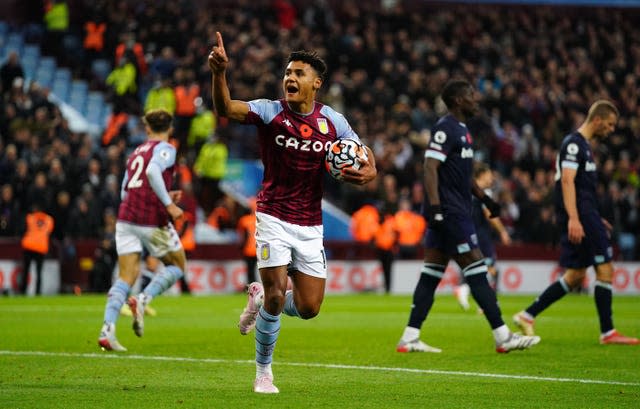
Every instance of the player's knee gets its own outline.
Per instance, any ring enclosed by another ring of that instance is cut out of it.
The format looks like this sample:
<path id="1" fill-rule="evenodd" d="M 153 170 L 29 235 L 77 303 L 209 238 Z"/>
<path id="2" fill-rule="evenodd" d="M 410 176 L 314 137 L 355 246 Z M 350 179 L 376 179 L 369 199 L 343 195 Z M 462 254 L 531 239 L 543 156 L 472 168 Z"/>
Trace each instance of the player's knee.
<path id="1" fill-rule="evenodd" d="M 179 267 L 183 271 L 185 271 L 186 263 L 186 257 L 184 251 L 181 249 L 180 251 L 172 252 L 167 253 L 166 255 L 161 258 L 162 262 L 166 265 L 173 265 Z"/>
<path id="2" fill-rule="evenodd" d="M 296 307 L 301 318 L 306 320 L 311 319 L 315 317 L 319 314 L 320 310 L 320 306 L 318 305 L 303 305 L 299 307 L 297 305 Z"/>
<path id="3" fill-rule="evenodd" d="M 596 279 L 601 282 L 610 283 L 612 282 L 613 274 L 613 267 L 611 263 L 605 263 L 595 267 L 596 275 Z"/>
<path id="4" fill-rule="evenodd" d="M 285 294 L 282 292 L 277 290 L 275 291 L 269 291 L 265 288 L 264 301 L 264 305 L 266 310 L 272 314 L 279 313 L 281 312 L 284 306 L 285 298 Z"/>
<path id="5" fill-rule="evenodd" d="M 577 286 L 581 285 L 585 277 L 585 271 L 571 270 L 573 271 L 568 271 L 564 274 L 562 278 L 565 282 L 567 286 L 573 289 Z"/>

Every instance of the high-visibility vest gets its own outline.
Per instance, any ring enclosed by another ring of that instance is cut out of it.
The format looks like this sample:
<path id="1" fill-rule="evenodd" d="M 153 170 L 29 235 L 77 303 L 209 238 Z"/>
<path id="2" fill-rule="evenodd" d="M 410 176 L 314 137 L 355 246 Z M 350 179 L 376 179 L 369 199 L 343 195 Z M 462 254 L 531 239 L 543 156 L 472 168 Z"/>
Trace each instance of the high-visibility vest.
<path id="1" fill-rule="evenodd" d="M 66 31 L 69 27 L 69 12 L 68 5 L 64 2 L 52 4 L 50 8 L 45 12 L 44 19 L 45 24 L 48 31 Z"/>
<path id="2" fill-rule="evenodd" d="M 203 112 L 199 113 L 192 119 L 187 141 L 189 146 L 192 147 L 197 143 L 205 140 L 214 133 L 217 125 L 217 119 L 211 110 L 206 110 Z"/>
<path id="3" fill-rule="evenodd" d="M 127 93 L 133 93 L 136 91 L 137 87 L 135 80 L 136 76 L 136 68 L 132 63 L 128 62 L 122 66 L 115 67 L 108 76 L 105 83 L 113 87 L 117 95 L 121 96 Z"/>
<path id="4" fill-rule="evenodd" d="M 45 213 L 40 211 L 27 214 L 26 219 L 26 231 L 21 240 L 21 245 L 23 249 L 43 254 L 47 254 L 49 250 L 49 237 L 54 227 L 54 218 Z"/>
<path id="5" fill-rule="evenodd" d="M 135 56 L 138 69 L 142 75 L 146 74 L 148 68 L 147 63 L 144 56 L 144 49 L 140 43 L 134 43 L 132 50 Z M 121 43 L 116 47 L 115 56 L 115 64 L 117 65 L 127 49 L 125 44 Z"/>
<path id="6" fill-rule="evenodd" d="M 200 176 L 213 179 L 222 179 L 226 173 L 228 150 L 227 146 L 223 143 L 217 141 L 212 143 L 205 143 L 201 149 L 194 165 L 194 171 Z"/>
<path id="7" fill-rule="evenodd" d="M 244 244 L 242 248 L 243 255 L 249 257 L 256 257 L 256 242 L 255 238 L 256 222 L 256 215 L 253 213 L 242 216 L 239 220 L 237 227 L 238 236 L 242 238 L 246 237 L 247 239 Z"/>
<path id="8" fill-rule="evenodd" d="M 180 236 L 180 240 L 183 247 L 185 251 L 193 251 L 196 246 L 193 223 L 191 221 L 192 217 L 190 217 L 185 211 L 185 217 L 182 218 L 175 221 L 175 227 L 177 231 L 182 233 Z M 183 228 L 185 222 L 190 221 L 186 228 Z"/>
<path id="9" fill-rule="evenodd" d="M 376 207 L 372 205 L 365 205 L 352 214 L 350 227 L 352 235 L 355 241 L 365 243 L 370 242 L 373 238 L 379 227 L 379 213 Z"/>
<path id="10" fill-rule="evenodd" d="M 375 234 L 375 244 L 378 249 L 387 250 L 391 250 L 396 242 L 397 237 L 397 233 L 396 228 L 395 219 L 393 215 L 387 215 Z"/>
<path id="11" fill-rule="evenodd" d="M 395 215 L 396 224 L 398 233 L 398 244 L 405 246 L 413 246 L 419 244 L 426 228 L 426 223 L 423 216 L 409 210 L 400 210 Z"/>
<path id="12" fill-rule="evenodd" d="M 106 30 L 106 23 L 97 23 L 92 21 L 88 21 L 85 25 L 86 34 L 83 45 L 85 49 L 89 49 L 97 51 L 101 51 L 104 47 L 104 34 Z"/>
<path id="13" fill-rule="evenodd" d="M 194 101 L 200 94 L 200 87 L 196 84 L 187 86 L 181 85 L 176 86 L 175 89 L 176 106 L 175 113 L 182 116 L 194 116 L 196 112 Z"/>
<path id="14" fill-rule="evenodd" d="M 187 183 L 191 184 L 192 182 L 192 173 L 188 165 L 182 163 L 177 165 L 177 172 L 179 176 L 180 183 Z"/>
<path id="15" fill-rule="evenodd" d="M 219 220 L 226 221 L 224 222 L 231 220 L 231 215 L 227 209 L 222 206 L 218 206 L 213 209 L 207 219 L 207 223 L 212 227 L 217 228 L 215 229 L 220 229 L 220 225 Z"/>
<path id="16" fill-rule="evenodd" d="M 146 99 L 144 108 L 145 112 L 156 109 L 164 109 L 173 115 L 175 113 L 176 105 L 176 100 L 173 88 L 167 87 L 161 87 L 159 88 L 154 88 L 149 91 Z"/>
<path id="17" fill-rule="evenodd" d="M 102 145 L 105 146 L 109 145 L 115 136 L 119 134 L 122 127 L 127 123 L 128 119 L 128 114 L 124 112 L 121 112 L 117 114 L 112 114 L 109 118 L 108 123 L 102 136 Z"/>

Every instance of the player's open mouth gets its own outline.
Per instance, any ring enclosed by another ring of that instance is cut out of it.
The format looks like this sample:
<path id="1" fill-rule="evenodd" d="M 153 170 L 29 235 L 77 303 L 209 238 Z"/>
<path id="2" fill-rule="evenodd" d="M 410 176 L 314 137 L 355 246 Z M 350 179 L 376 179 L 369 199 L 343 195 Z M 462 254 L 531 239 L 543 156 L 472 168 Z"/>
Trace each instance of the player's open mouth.
<path id="1" fill-rule="evenodd" d="M 288 85 L 286 88 L 286 91 L 288 95 L 292 95 L 298 92 L 298 88 L 296 86 L 292 85 Z"/>

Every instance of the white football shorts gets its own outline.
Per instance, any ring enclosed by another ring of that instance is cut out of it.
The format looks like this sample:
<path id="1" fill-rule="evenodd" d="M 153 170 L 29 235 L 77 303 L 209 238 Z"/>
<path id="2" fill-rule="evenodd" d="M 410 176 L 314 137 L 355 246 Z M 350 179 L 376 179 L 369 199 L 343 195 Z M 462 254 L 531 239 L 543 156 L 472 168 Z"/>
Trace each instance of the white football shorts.
<path id="1" fill-rule="evenodd" d="M 167 253 L 179 251 L 182 247 L 180 239 L 173 225 L 170 222 L 167 226 L 161 227 L 144 226 L 118 221 L 117 220 L 115 237 L 116 243 L 116 250 L 119 255 L 133 253 L 141 253 L 143 246 L 147 249 L 151 255 L 157 258 L 163 258 Z"/>
<path id="2" fill-rule="evenodd" d="M 327 279 L 326 259 L 323 244 L 323 226 L 302 226 L 288 223 L 268 214 L 256 212 L 256 230 L 257 260 L 258 268 L 282 266 L 288 265 L 293 269 L 314 277 Z"/>

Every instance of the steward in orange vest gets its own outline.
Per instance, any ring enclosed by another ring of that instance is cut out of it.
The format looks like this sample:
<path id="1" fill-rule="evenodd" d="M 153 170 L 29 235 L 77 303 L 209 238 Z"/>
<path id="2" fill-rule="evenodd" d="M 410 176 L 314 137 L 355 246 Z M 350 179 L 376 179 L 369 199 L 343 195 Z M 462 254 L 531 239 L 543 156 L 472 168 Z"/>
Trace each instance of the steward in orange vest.
<path id="1" fill-rule="evenodd" d="M 411 202 L 406 198 L 401 198 L 399 202 L 399 210 L 395 213 L 395 218 L 398 235 L 398 240 L 399 254 L 400 258 L 407 259 L 415 258 L 418 253 L 419 246 L 422 241 L 424 233 L 426 229 L 426 222 L 423 216 L 412 211 L 411 208 Z"/>
<path id="2" fill-rule="evenodd" d="M 23 267 L 19 290 L 21 294 L 25 294 L 28 282 L 29 273 L 31 262 L 35 260 L 36 266 L 36 294 L 41 294 L 41 276 L 44 258 L 49 250 L 49 239 L 54 227 L 54 219 L 49 215 L 43 212 L 38 204 L 32 205 L 32 212 L 28 213 L 26 217 L 26 230 L 21 241 L 21 246 L 23 250 Z"/>
<path id="3" fill-rule="evenodd" d="M 375 235 L 375 243 L 379 260 L 380 260 L 383 271 L 385 281 L 384 284 L 386 293 L 390 293 L 391 281 L 391 273 L 398 236 L 395 217 L 392 213 L 385 211 L 382 216 L 383 218 Z"/>
<path id="4" fill-rule="evenodd" d="M 249 205 L 250 213 L 243 216 L 238 220 L 237 229 L 238 237 L 240 238 L 242 251 L 246 266 L 247 272 L 247 285 L 256 280 L 256 270 L 257 258 L 255 234 L 256 228 L 256 217 L 255 213 L 256 209 L 256 197 L 249 198 Z"/>
<path id="5" fill-rule="evenodd" d="M 99 23 L 92 21 L 88 21 L 85 25 L 86 36 L 83 43 L 84 49 L 94 51 L 98 53 L 102 52 L 104 45 L 104 34 L 106 30 L 106 24 L 103 22 Z"/>
<path id="6" fill-rule="evenodd" d="M 379 227 L 379 220 L 380 216 L 377 208 L 370 204 L 366 204 L 352 214 L 350 228 L 353 237 L 356 242 L 365 243 L 371 243 Z"/>

